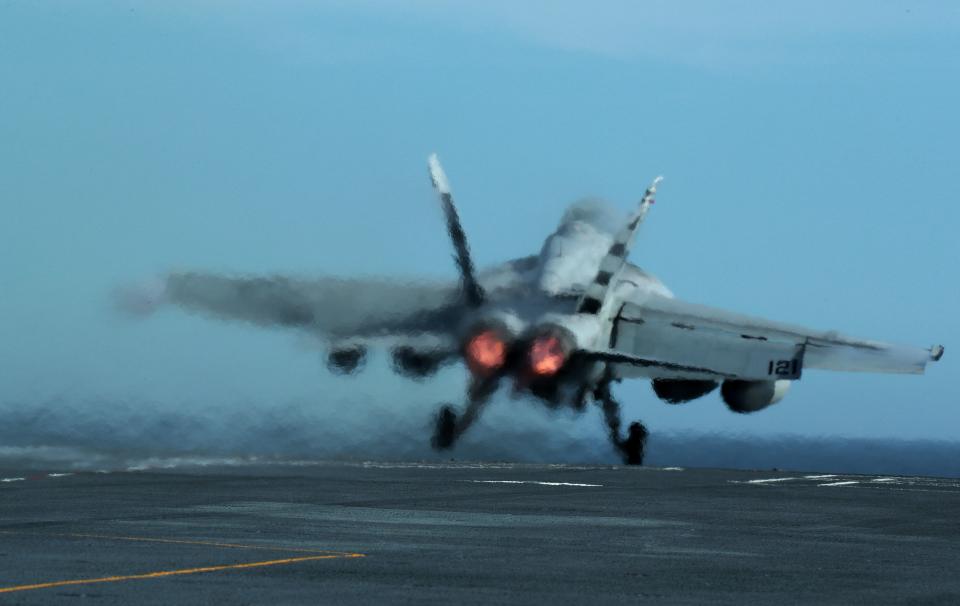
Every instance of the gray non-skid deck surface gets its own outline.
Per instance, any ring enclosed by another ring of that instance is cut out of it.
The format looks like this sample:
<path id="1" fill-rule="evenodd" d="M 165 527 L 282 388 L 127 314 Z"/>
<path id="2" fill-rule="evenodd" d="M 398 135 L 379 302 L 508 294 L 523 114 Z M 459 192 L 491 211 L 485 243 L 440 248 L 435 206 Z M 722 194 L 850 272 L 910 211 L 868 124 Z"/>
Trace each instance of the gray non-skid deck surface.
<path id="1" fill-rule="evenodd" d="M 523 465 L 320 463 L 294 466 L 198 468 L 168 472 L 93 473 L 58 476 L 0 471 L 0 527 L 0 590 L 49 583 L 46 587 L 0 592 L 0 603 L 221 603 L 621 603 L 648 600 L 660 603 L 960 603 L 960 480 L 737 471 Z M 93 583 L 55 584 L 61 581 L 137 576 Z"/>

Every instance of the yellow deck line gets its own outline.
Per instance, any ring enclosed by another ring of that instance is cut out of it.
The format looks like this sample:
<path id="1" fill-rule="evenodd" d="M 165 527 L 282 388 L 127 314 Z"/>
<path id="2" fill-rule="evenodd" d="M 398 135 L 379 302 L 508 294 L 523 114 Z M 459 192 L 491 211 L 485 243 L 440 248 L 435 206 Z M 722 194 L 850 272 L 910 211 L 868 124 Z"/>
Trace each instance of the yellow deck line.
<path id="1" fill-rule="evenodd" d="M 85 584 L 105 583 L 131 580 L 152 579 L 180 575 L 185 575 L 229 570 L 244 569 L 291 564 L 302 562 L 329 559 L 364 557 L 364 554 L 354 553 L 347 553 L 340 555 L 318 555 L 227 565 L 223 565 L 154 572 L 130 575 L 113 576 L 87 579 L 79 579 L 22 585 L 0 588 L 0 593 L 7 593 Z"/>
<path id="2" fill-rule="evenodd" d="M 154 537 L 142 537 L 119 535 L 109 535 L 85 533 L 40 533 L 13 531 L 0 531 L 0 534 L 15 535 L 24 535 L 46 537 L 77 538 L 89 538 L 109 540 L 147 542 L 174 544 L 209 546 L 227 548 L 278 551 L 301 553 L 340 555 L 347 555 L 349 552 L 340 552 L 328 550 L 309 549 L 279 546 L 240 544 L 184 539 L 173 539 Z"/>
<path id="3" fill-rule="evenodd" d="M 76 533 L 36 533 L 12 531 L 0 531 L 0 534 L 74 538 L 92 538 L 96 539 L 149 542 L 208 546 L 226 548 L 296 552 L 318 554 L 308 556 L 235 564 L 202 567 L 153 572 L 129 575 L 118 575 L 87 579 L 79 579 L 20 585 L 0 588 L 0 593 L 8 593 L 66 586 L 161 578 L 172 576 L 292 564 L 301 562 L 334 559 L 357 558 L 366 557 L 361 553 L 328 551 L 276 546 L 253 545 L 194 540 Z"/>

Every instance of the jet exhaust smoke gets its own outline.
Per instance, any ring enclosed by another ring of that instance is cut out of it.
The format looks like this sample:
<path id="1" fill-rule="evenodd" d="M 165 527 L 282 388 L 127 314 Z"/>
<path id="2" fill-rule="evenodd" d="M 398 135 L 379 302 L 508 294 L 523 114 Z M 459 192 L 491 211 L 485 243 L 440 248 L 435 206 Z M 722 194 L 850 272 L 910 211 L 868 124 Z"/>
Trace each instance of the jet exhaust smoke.
<path id="1" fill-rule="evenodd" d="M 626 216 L 622 211 L 606 201 L 596 197 L 587 197 L 576 201 L 567 208 L 560 221 L 559 228 L 581 222 L 591 225 L 600 231 L 611 235 L 615 234 L 622 226 Z"/>
<path id="2" fill-rule="evenodd" d="M 434 461 L 498 461 L 619 465 L 620 458 L 607 441 L 599 409 L 591 408 L 580 418 L 566 411 L 550 411 L 529 401 L 497 400 L 452 451 L 437 453 L 429 447 L 429 423 L 436 411 L 434 402 L 392 401 L 402 412 L 368 401 L 290 401 L 282 404 L 182 405 L 145 401 L 74 400 L 59 398 L 38 402 L 0 403 L 0 413 L 6 421 L 0 427 L 0 467 L 52 470 L 90 470 L 169 467 L 188 465 L 329 460 Z M 659 433 L 654 430 L 648 438 L 645 464 L 655 466 L 710 467 L 852 473 L 960 477 L 960 444 L 940 441 L 885 440 L 831 437 L 772 436 L 763 438 L 709 433 Z"/>

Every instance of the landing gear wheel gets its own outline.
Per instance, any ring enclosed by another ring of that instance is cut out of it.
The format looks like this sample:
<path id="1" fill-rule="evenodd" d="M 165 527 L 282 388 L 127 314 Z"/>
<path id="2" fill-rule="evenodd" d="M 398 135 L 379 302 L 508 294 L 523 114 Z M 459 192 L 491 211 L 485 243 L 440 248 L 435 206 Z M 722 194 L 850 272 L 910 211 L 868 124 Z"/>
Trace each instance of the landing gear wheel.
<path id="1" fill-rule="evenodd" d="M 452 447 L 456 437 L 456 430 L 457 416 L 450 405 L 443 405 L 437 414 L 434 434 L 431 441 L 432 447 L 437 450 L 445 450 Z"/>
<path id="2" fill-rule="evenodd" d="M 621 412 L 619 403 L 614 399 L 610 390 L 610 380 L 600 382 L 594 393 L 595 400 L 601 405 L 609 433 L 609 437 L 614 447 L 622 456 L 625 464 L 630 465 L 642 465 L 643 461 L 645 442 L 648 432 L 641 422 L 635 422 L 630 425 L 625 439 L 621 439 L 620 435 L 621 427 Z"/>
<path id="3" fill-rule="evenodd" d="M 643 460 L 645 443 L 648 433 L 642 423 L 637 422 L 633 422 L 628 429 L 628 435 L 626 439 L 622 441 L 620 445 L 624 458 L 624 462 L 629 465 L 643 465 Z"/>

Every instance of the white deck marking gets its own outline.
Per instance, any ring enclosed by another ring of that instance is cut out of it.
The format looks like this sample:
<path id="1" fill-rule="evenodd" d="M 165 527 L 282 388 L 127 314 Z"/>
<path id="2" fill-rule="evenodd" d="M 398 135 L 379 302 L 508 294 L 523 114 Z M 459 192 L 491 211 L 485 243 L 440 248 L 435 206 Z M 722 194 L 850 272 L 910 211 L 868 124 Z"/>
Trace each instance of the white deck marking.
<path id="1" fill-rule="evenodd" d="M 788 486 L 801 487 L 821 487 L 858 486 L 865 489 L 874 490 L 919 491 L 945 493 L 960 495 L 960 481 L 954 478 L 934 478 L 910 476 L 865 476 L 857 474 L 812 474 L 798 477 L 767 478 L 751 480 L 727 480 L 728 483 L 747 485 L 765 486 L 776 485 L 782 482 L 790 482 Z"/>
<path id="2" fill-rule="evenodd" d="M 73 473 L 46 473 L 48 474 L 43 474 L 21 477 L 0 478 L 0 483 L 7 483 L 31 480 L 39 480 L 49 478 L 55 478 L 75 475 Z"/>
<path id="3" fill-rule="evenodd" d="M 553 482 L 526 480 L 465 480 L 474 483 L 505 484 L 528 484 L 548 486 L 561 486 L 584 487 L 602 487 L 603 485 L 599 484 L 577 483 L 557 482 Z"/>

